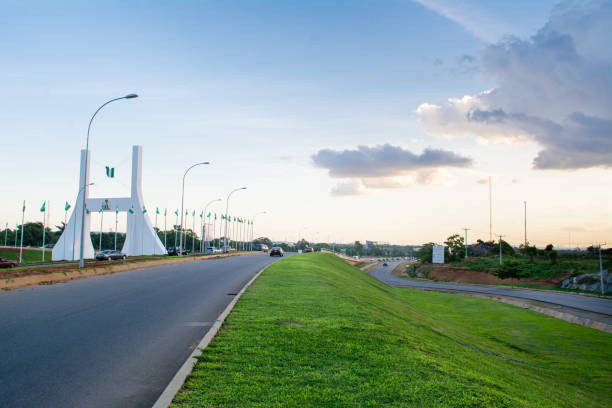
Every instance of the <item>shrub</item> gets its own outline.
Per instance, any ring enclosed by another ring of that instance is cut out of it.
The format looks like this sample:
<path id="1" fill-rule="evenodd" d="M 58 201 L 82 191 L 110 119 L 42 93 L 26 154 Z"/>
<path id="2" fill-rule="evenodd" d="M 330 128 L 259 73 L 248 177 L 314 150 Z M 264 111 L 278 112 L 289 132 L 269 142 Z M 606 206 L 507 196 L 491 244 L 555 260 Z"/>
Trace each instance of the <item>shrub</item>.
<path id="1" fill-rule="evenodd" d="M 501 266 L 496 270 L 495 275 L 502 279 L 514 278 L 519 279 L 529 276 L 529 272 L 522 269 L 520 262 L 512 260 L 508 260 Z"/>

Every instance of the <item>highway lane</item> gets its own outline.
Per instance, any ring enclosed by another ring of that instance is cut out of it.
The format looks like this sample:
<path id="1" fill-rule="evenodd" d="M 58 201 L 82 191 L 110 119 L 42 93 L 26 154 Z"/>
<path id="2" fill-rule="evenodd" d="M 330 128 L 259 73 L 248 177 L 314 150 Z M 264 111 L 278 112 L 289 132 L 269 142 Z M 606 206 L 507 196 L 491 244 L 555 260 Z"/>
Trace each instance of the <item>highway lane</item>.
<path id="1" fill-rule="evenodd" d="M 261 269 L 277 259 L 264 254 L 254 254 L 155 267 L 77 280 L 62 284 L 32 287 L 0 293 L 0 407 L 150 407 L 161 393 L 205 333 L 238 291 Z"/>
<path id="2" fill-rule="evenodd" d="M 508 296 L 518 298 L 527 299 L 550 303 L 601 314 L 612 316 L 612 300 L 569 293 L 564 293 L 542 290 L 533 290 L 522 288 L 515 288 L 499 286 L 491 286 L 433 282 L 416 280 L 409 280 L 394 276 L 390 273 L 399 262 L 390 262 L 389 266 L 385 267 L 381 265 L 374 267 L 367 272 L 371 276 L 391 286 L 452 290 L 481 293 L 486 294 Z"/>

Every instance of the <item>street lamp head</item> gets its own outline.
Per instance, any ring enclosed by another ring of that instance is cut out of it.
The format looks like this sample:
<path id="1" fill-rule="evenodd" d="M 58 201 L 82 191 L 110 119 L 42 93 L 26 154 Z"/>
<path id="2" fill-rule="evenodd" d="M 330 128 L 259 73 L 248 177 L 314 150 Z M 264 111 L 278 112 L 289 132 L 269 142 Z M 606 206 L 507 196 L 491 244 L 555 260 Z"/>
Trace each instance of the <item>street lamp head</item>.
<path id="1" fill-rule="evenodd" d="M 239 189 L 244 190 L 248 189 L 246 188 L 248 187 L 242 187 Z"/>
<path id="2" fill-rule="evenodd" d="M 123 97 L 126 99 L 130 99 L 139 97 L 138 96 L 138 95 L 133 93 L 130 93 Z"/>
<path id="3" fill-rule="evenodd" d="M 207 165 L 211 163 L 207 161 L 208 162 L 202 162 L 198 164 L 206 164 Z"/>

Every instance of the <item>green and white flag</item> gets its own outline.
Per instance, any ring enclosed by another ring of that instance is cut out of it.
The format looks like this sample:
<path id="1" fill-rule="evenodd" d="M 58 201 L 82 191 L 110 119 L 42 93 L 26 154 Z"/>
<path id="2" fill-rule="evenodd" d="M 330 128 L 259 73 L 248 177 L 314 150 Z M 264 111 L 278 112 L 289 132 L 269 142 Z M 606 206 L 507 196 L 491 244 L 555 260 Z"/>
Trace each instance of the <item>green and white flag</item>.
<path id="1" fill-rule="evenodd" d="M 215 212 L 214 216 L 214 220 L 218 219 L 217 218 L 217 214 Z"/>
<path id="2" fill-rule="evenodd" d="M 43 204 L 40 210 L 40 212 L 45 212 L 46 208 L 46 202 L 47 201 L 43 202 Z"/>
<path id="3" fill-rule="evenodd" d="M 147 211 L 145 207 L 143 205 L 142 212 L 144 215 Z"/>
<path id="4" fill-rule="evenodd" d="M 71 205 L 66 201 L 65 207 L 65 211 L 68 211 L 71 207 Z"/>
<path id="5" fill-rule="evenodd" d="M 156 214 L 160 214 L 160 212 L 157 206 L 156 208 Z"/>
<path id="6" fill-rule="evenodd" d="M 25 202 L 24 200 L 22 208 L 22 212 L 25 212 L 25 207 L 26 209 Z"/>
<path id="7" fill-rule="evenodd" d="M 86 207 L 88 206 L 85 206 L 86 214 L 90 214 L 90 210 Z"/>
<path id="8" fill-rule="evenodd" d="M 127 211 L 131 214 L 134 214 L 133 205 L 132 208 L 131 208 Z"/>
<path id="9" fill-rule="evenodd" d="M 201 212 L 199 216 L 200 216 L 201 219 L 203 216 L 203 212 Z"/>
<path id="10" fill-rule="evenodd" d="M 178 210 L 179 209 L 175 210 L 175 212 L 174 212 L 176 216 L 180 215 L 178 214 Z"/>
<path id="11" fill-rule="evenodd" d="M 207 218 L 210 218 L 211 216 L 211 212 L 209 212 L 207 216 Z"/>
<path id="12" fill-rule="evenodd" d="M 119 211 L 118 207 L 116 207 L 116 212 L 115 210 L 116 214 L 116 216 L 119 212 Z"/>
<path id="13" fill-rule="evenodd" d="M 101 208 L 97 211 L 100 213 L 102 213 L 104 209 L 104 208 L 102 205 Z"/>
<path id="14" fill-rule="evenodd" d="M 115 169 L 111 167 L 107 166 L 105 167 L 106 171 L 106 176 L 110 178 L 114 178 L 114 171 Z"/>

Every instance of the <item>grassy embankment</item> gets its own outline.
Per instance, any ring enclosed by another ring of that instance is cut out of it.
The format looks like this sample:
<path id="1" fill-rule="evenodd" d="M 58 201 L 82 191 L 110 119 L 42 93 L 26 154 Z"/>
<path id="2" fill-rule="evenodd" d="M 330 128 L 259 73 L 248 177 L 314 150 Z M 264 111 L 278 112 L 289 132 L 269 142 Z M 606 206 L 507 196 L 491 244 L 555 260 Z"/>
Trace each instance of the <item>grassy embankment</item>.
<path id="1" fill-rule="evenodd" d="M 216 338 L 205 351 L 174 402 L 174 407 L 345 407 L 349 406 L 488 407 L 612 407 L 612 371 L 609 350 L 612 345 L 612 335 L 497 302 L 455 295 L 392 288 L 376 281 L 331 254 L 307 254 L 286 259 L 269 267 L 239 301 Z"/>
<path id="2" fill-rule="evenodd" d="M 23 261 L 20 265 L 42 263 L 42 249 L 34 249 L 24 248 L 22 253 Z M 0 249 L 0 257 L 5 258 L 11 260 L 19 261 L 19 248 L 9 250 L 5 249 Z M 46 248 L 45 253 L 45 259 L 48 263 L 51 259 L 51 250 Z"/>

